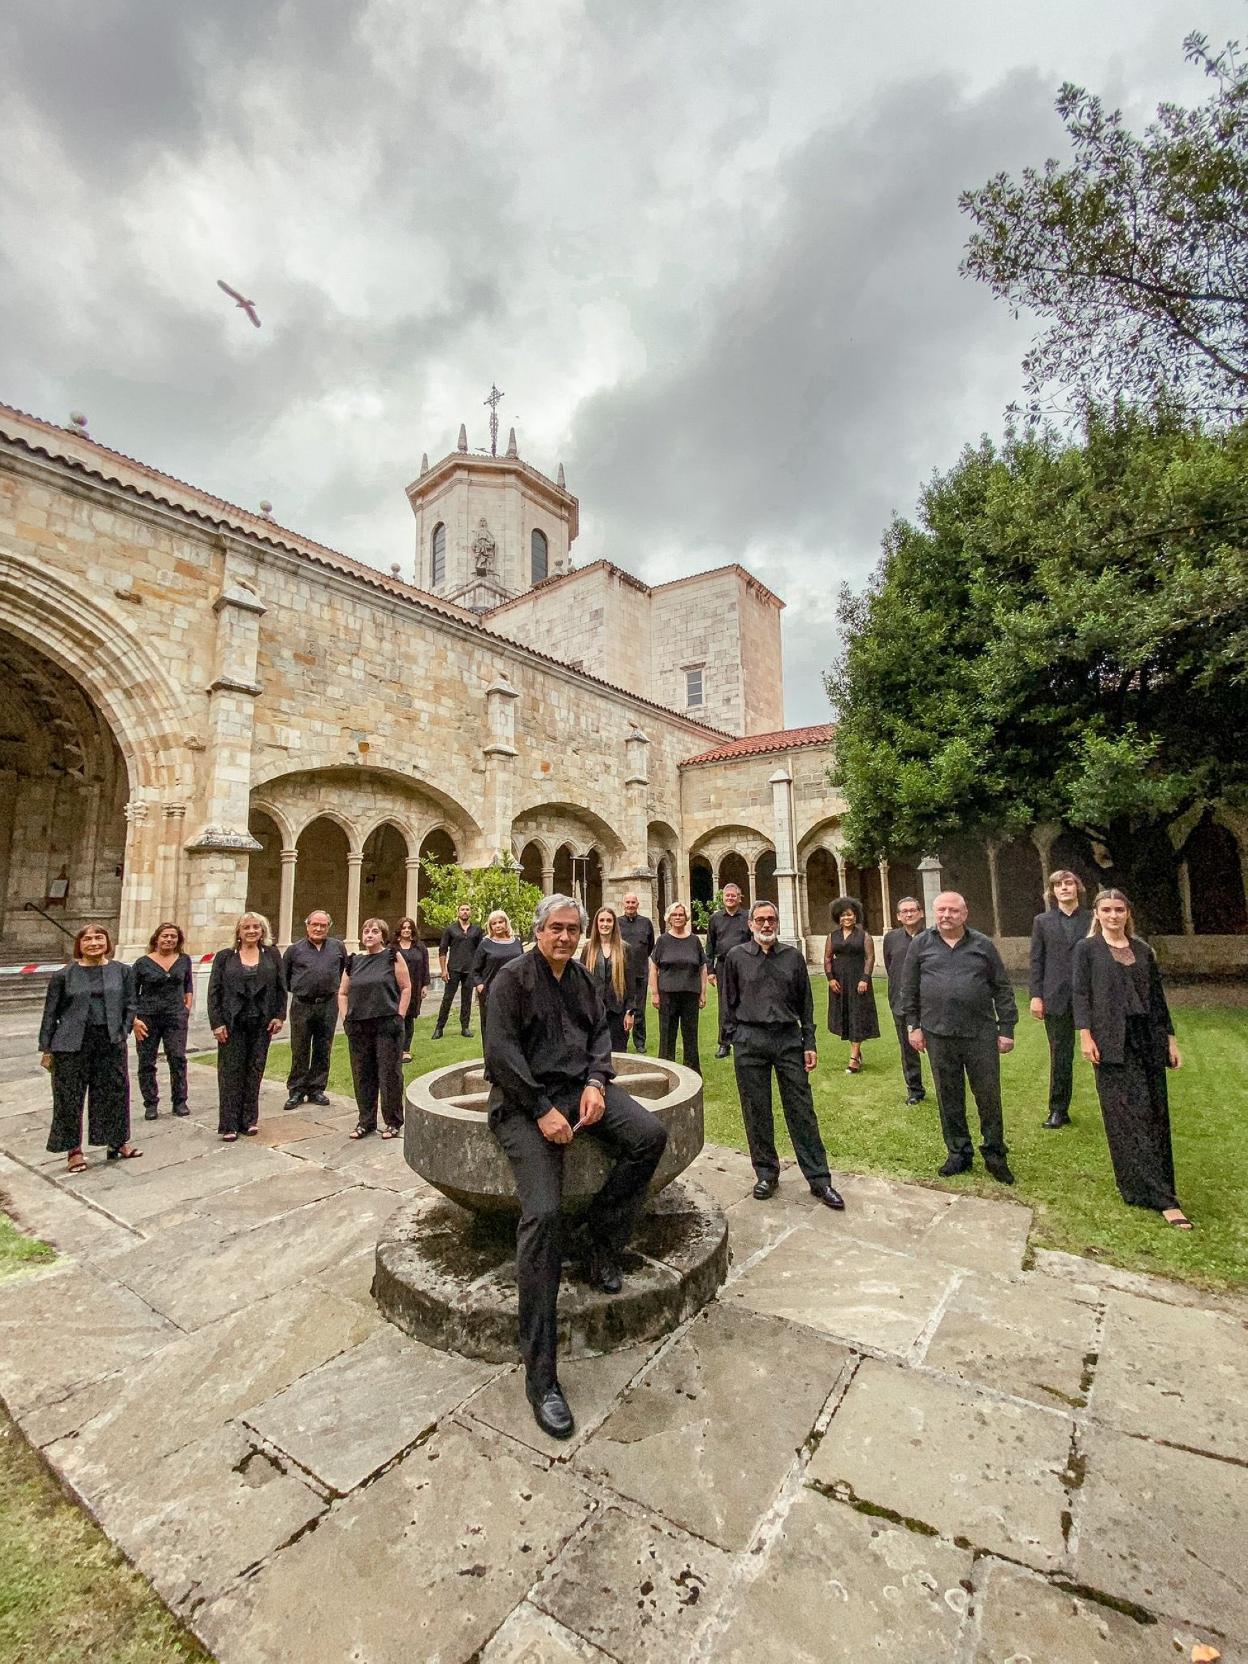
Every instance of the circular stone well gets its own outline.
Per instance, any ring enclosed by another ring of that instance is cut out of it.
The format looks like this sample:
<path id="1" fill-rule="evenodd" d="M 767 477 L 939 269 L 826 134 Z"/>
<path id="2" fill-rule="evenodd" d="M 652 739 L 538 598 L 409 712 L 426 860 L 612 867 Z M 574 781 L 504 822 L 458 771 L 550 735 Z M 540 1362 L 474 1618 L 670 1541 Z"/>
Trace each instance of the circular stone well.
<path id="1" fill-rule="evenodd" d="M 485 1118 L 487 1090 L 479 1062 L 452 1065 L 417 1078 L 407 1089 L 404 1157 L 435 1190 L 414 1196 L 390 1217 L 378 1243 L 372 1292 L 384 1316 L 427 1345 L 495 1362 L 513 1361 L 517 1350 L 515 1235 L 518 1207 L 510 1167 Z M 699 1310 L 721 1286 L 728 1269 L 727 1225 L 719 1205 L 693 1181 L 677 1179 L 703 1148 L 702 1079 L 671 1062 L 616 1054 L 616 1081 L 660 1117 L 668 1131 L 668 1144 L 636 1231 L 622 1260 L 624 1290 L 613 1297 L 591 1288 L 579 1274 L 575 1222 L 605 1178 L 611 1158 L 597 1139 L 579 1138 L 565 1148 L 564 1205 L 567 1258 L 558 1304 L 560 1350 L 566 1357 L 598 1353 L 659 1337 Z"/>

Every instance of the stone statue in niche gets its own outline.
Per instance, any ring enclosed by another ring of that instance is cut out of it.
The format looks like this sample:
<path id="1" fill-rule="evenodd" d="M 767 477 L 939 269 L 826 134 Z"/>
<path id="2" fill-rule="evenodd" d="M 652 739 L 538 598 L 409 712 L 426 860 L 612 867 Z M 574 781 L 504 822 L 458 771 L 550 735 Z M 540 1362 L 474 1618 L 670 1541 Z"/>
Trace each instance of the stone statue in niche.
<path id="1" fill-rule="evenodd" d="M 475 572 L 477 576 L 485 576 L 492 573 L 497 544 L 488 529 L 486 518 L 479 518 L 477 534 L 471 546 L 475 559 Z"/>

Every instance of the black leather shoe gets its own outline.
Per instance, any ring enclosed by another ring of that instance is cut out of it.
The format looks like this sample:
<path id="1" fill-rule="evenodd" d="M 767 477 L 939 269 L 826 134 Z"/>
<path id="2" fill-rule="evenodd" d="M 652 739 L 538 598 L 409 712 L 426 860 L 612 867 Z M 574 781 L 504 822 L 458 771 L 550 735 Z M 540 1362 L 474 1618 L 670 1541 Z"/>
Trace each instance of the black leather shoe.
<path id="1" fill-rule="evenodd" d="M 291 1111 L 299 1108 L 304 1100 L 300 1094 L 290 1094 L 282 1108 L 286 1111 Z"/>
<path id="2" fill-rule="evenodd" d="M 571 1437 L 575 1430 L 575 1423 L 566 1399 L 558 1382 L 543 1391 L 535 1391 L 526 1386 L 526 1394 L 533 1410 L 535 1420 L 540 1429 L 550 1437 L 561 1440 Z"/>
<path id="3" fill-rule="evenodd" d="M 173 1104 L 172 1111 L 173 1116 L 184 1118 L 190 1115 L 189 1106 L 185 1103 Z"/>
<path id="4" fill-rule="evenodd" d="M 729 1057 L 731 1048 L 726 1044 L 721 1044 L 716 1048 L 715 1057 L 718 1059 L 723 1059 Z"/>
<path id="5" fill-rule="evenodd" d="M 973 1157 L 969 1156 L 951 1154 L 942 1166 L 937 1171 L 937 1175 L 943 1177 L 951 1177 L 970 1170 L 973 1165 Z"/>
<path id="6" fill-rule="evenodd" d="M 1068 1114 L 1053 1109 L 1042 1124 L 1047 1129 L 1059 1129 L 1070 1124 L 1070 1118 Z"/>
<path id="7" fill-rule="evenodd" d="M 1004 1157 L 985 1155 L 984 1160 L 985 1166 L 990 1175 L 999 1182 L 1008 1185 L 1013 1185 L 1015 1181 L 1015 1176 Z"/>
<path id="8" fill-rule="evenodd" d="M 912 1092 L 907 1095 L 906 1101 L 907 1105 L 914 1105 L 925 1101 L 926 1096 L 925 1092 Z"/>
<path id="9" fill-rule="evenodd" d="M 466 1038 L 471 1038 L 473 1035 L 473 1031 L 469 1028 L 461 1028 L 461 1037 Z"/>
<path id="10" fill-rule="evenodd" d="M 147 1106 L 144 1111 L 144 1116 L 145 1120 L 153 1121 L 158 1118 L 158 1110 L 156 1106 Z"/>
<path id="11" fill-rule="evenodd" d="M 597 1245 L 590 1245 L 586 1259 L 585 1277 L 589 1285 L 607 1294 L 613 1295 L 621 1292 L 623 1279 L 619 1264 L 609 1250 Z"/>
<path id="12" fill-rule="evenodd" d="M 310 1094 L 306 1100 L 310 1104 L 321 1107 L 330 1107 L 331 1101 L 327 1095 L 321 1091 L 317 1093 Z"/>
<path id="13" fill-rule="evenodd" d="M 829 1208 L 838 1211 L 843 1211 L 845 1206 L 844 1201 L 839 1192 L 829 1184 L 815 1185 L 810 1186 L 812 1196 Z"/>
<path id="14" fill-rule="evenodd" d="M 431 1039 L 436 1041 L 443 1038 L 443 1031 L 439 1028 L 435 1028 L 431 1035 Z"/>
<path id="15" fill-rule="evenodd" d="M 777 1178 L 759 1179 L 754 1186 L 752 1192 L 753 1198 L 760 1201 L 770 1199 L 777 1191 L 779 1182 Z"/>

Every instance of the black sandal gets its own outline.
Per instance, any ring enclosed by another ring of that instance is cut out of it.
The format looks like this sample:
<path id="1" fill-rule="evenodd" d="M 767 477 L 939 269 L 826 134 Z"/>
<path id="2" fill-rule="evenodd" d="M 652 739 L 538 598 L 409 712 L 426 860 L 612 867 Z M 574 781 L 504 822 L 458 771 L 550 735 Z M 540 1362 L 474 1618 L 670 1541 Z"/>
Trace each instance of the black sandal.
<path id="1" fill-rule="evenodd" d="M 122 1147 L 108 1149 L 106 1159 L 109 1161 L 135 1159 L 142 1155 L 143 1151 L 128 1142 Z"/>
<path id="2" fill-rule="evenodd" d="M 358 1124 L 348 1135 L 351 1140 L 359 1140 L 372 1134 L 375 1129 Z"/>

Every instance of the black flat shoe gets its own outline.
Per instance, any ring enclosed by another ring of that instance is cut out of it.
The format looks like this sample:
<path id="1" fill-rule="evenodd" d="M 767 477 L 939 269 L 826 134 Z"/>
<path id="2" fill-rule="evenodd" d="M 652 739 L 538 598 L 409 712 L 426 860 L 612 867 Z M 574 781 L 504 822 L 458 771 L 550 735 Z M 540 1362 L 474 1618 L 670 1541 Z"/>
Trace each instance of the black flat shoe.
<path id="1" fill-rule="evenodd" d="M 758 1200 L 766 1200 L 774 1196 L 778 1188 L 778 1178 L 762 1179 L 757 1181 L 752 1190 L 752 1198 Z"/>
<path id="2" fill-rule="evenodd" d="M 731 1047 L 725 1044 L 719 1046 L 715 1053 L 715 1058 L 720 1059 L 727 1058 L 730 1054 Z"/>
<path id="3" fill-rule="evenodd" d="M 435 1029 L 431 1035 L 431 1039 L 435 1041 L 440 1040 L 443 1036 L 443 1031 L 440 1029 Z"/>
<path id="4" fill-rule="evenodd" d="M 951 1177 L 971 1170 L 973 1163 L 973 1156 L 950 1155 L 942 1166 L 937 1171 L 937 1176 L 946 1177 Z"/>
<path id="5" fill-rule="evenodd" d="M 585 1261 L 585 1278 L 590 1286 L 610 1295 L 621 1292 L 623 1280 L 621 1268 L 611 1253 L 602 1247 L 595 1245 L 590 1247 Z"/>
<path id="6" fill-rule="evenodd" d="M 571 1437 L 575 1430 L 575 1423 L 566 1399 L 558 1382 L 543 1391 L 535 1392 L 526 1385 L 526 1394 L 533 1410 L 534 1418 L 540 1429 L 550 1437 L 561 1440 Z"/>
<path id="7" fill-rule="evenodd" d="M 331 1101 L 325 1093 L 321 1092 L 309 1095 L 306 1101 L 311 1104 L 320 1107 L 330 1107 Z"/>
<path id="8" fill-rule="evenodd" d="M 284 1103 L 283 1107 L 284 1111 L 292 1111 L 298 1109 L 304 1100 L 300 1094 L 291 1094 Z"/>
<path id="9" fill-rule="evenodd" d="M 820 1186 L 814 1185 L 810 1187 L 812 1196 L 828 1208 L 838 1211 L 844 1211 L 845 1203 L 839 1192 L 829 1184 Z"/>
<path id="10" fill-rule="evenodd" d="M 914 1105 L 925 1101 L 926 1094 L 922 1092 L 917 1093 L 911 1093 L 907 1095 L 906 1101 L 907 1105 Z"/>
<path id="11" fill-rule="evenodd" d="M 189 1117 L 190 1113 L 189 1106 L 184 1103 L 172 1105 L 172 1114 L 176 1117 L 182 1118 Z"/>
<path id="12" fill-rule="evenodd" d="M 466 1038 L 473 1038 L 473 1031 L 469 1028 L 463 1028 L 461 1031 L 461 1037 Z"/>
<path id="13" fill-rule="evenodd" d="M 1004 1157 L 998 1157 L 984 1156 L 985 1167 L 990 1175 L 998 1182 L 1012 1186 L 1015 1182 L 1015 1176 Z"/>
<path id="14" fill-rule="evenodd" d="M 155 1106 L 151 1106 L 144 1109 L 144 1119 L 150 1121 L 158 1120 L 158 1110 Z"/>
<path id="15" fill-rule="evenodd" d="M 1069 1115 L 1058 1111 L 1052 1111 L 1041 1125 L 1048 1129 L 1059 1129 L 1069 1125 L 1070 1121 Z"/>

